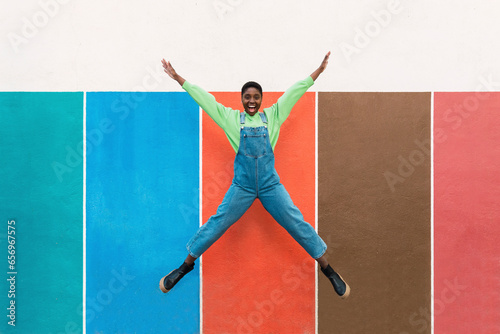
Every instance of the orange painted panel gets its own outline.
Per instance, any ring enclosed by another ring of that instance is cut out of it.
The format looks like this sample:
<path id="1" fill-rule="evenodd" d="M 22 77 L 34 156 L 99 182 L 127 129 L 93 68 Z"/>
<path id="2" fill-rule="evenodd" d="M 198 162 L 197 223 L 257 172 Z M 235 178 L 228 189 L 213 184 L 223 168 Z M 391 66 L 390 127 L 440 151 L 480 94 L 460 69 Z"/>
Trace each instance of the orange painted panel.
<path id="1" fill-rule="evenodd" d="M 218 333 L 315 333 L 315 270 L 314 261 L 306 252 L 265 210 L 257 199 L 244 216 L 236 223 L 202 256 L 203 304 L 203 329 L 205 334 Z M 307 221 L 315 226 L 315 93 L 309 91 L 300 99 L 283 125 L 275 151 L 277 170 L 282 182 Z M 232 181 L 235 154 L 223 131 L 204 112 L 203 119 L 203 144 L 202 171 L 203 175 L 202 216 L 204 222 L 215 213 Z M 235 109 L 242 109 L 239 91 L 212 93 L 220 103 Z M 262 109 L 275 103 L 282 93 L 264 92 Z"/>

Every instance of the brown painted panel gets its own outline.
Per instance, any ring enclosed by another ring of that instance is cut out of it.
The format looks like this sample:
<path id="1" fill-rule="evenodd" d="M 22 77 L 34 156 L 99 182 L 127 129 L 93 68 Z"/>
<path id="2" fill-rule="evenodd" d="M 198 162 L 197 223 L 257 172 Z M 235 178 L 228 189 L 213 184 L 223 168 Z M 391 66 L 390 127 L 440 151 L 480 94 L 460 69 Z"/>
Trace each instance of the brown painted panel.
<path id="1" fill-rule="evenodd" d="M 431 283 L 430 127 L 431 113 L 431 93 L 318 93 L 318 204 L 319 232 L 329 247 L 327 254 L 330 263 L 348 282 L 351 287 L 351 296 L 346 300 L 342 300 L 334 294 L 331 284 L 320 271 L 318 311 L 319 333 L 414 333 L 418 329 L 420 333 L 430 333 Z"/>

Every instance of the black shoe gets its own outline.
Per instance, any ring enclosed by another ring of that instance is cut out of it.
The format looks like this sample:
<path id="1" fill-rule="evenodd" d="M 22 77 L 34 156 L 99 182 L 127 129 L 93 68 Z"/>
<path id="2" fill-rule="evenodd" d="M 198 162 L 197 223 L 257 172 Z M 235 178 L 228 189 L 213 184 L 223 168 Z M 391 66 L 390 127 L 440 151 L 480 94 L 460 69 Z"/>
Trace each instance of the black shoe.
<path id="1" fill-rule="evenodd" d="M 349 286 L 338 273 L 337 274 L 329 264 L 325 269 L 321 268 L 321 270 L 327 277 L 331 282 L 333 286 L 335 291 L 342 299 L 346 299 L 349 296 L 350 292 L 350 288 Z"/>
<path id="2" fill-rule="evenodd" d="M 169 292 L 182 277 L 189 272 L 194 269 L 194 263 L 191 265 L 189 265 L 184 262 L 179 268 L 172 271 L 167 275 L 163 277 L 160 281 L 160 287 L 161 291 L 165 293 Z"/>

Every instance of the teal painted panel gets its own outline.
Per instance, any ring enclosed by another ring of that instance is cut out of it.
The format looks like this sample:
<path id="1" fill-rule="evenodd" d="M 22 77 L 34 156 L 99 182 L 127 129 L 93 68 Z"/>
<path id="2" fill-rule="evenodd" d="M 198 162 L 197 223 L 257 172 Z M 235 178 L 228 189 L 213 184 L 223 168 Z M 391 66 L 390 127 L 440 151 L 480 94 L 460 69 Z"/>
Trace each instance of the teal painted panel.
<path id="1" fill-rule="evenodd" d="M 83 139 L 83 92 L 78 92 L 1 92 L 0 97 L 0 257 L 0 320 L 0 333 L 76 333 L 82 330 L 83 273 L 83 164 L 81 150 Z M 11 243 L 15 241 L 15 267 L 9 269 L 8 258 L 8 223 L 11 219 L 16 221 L 11 224 Z M 8 308 L 11 300 L 15 300 L 15 327 L 8 324 L 10 312 Z M 13 286 L 6 280 L 14 276 Z M 9 291 L 14 291 L 15 296 L 9 297 Z M 7 274 L 12 271 L 17 274 Z"/>

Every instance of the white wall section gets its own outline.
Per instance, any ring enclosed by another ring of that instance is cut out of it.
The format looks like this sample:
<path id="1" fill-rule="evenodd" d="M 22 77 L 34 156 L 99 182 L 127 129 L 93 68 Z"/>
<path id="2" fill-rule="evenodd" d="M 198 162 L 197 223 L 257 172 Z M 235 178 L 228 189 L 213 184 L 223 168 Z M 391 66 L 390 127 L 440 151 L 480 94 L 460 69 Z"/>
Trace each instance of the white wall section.
<path id="1" fill-rule="evenodd" d="M 328 69 L 312 89 L 320 91 L 473 91 L 486 79 L 498 91 L 500 86 L 500 19 L 500 2 L 452 0 L 432 1 L 375 0 L 343 1 L 236 0 L 172 1 L 23 0 L 4 2 L 0 17 L 1 26 L 0 91 L 94 91 L 129 90 L 170 91 L 181 89 L 159 69 L 161 57 L 169 58 L 180 74 L 210 91 L 236 91 L 247 80 L 258 80 L 266 91 L 281 91 L 297 80 L 311 73 L 329 49 L 333 54 Z"/>

